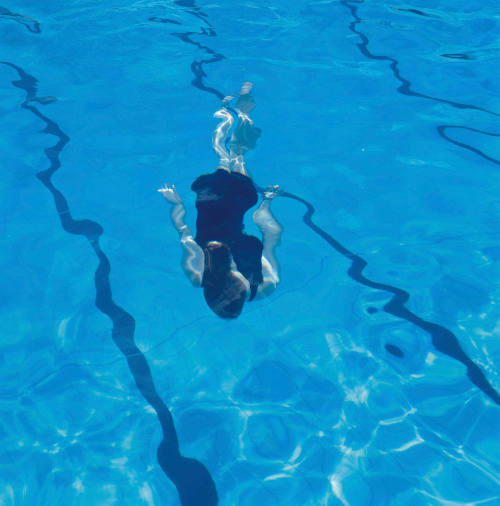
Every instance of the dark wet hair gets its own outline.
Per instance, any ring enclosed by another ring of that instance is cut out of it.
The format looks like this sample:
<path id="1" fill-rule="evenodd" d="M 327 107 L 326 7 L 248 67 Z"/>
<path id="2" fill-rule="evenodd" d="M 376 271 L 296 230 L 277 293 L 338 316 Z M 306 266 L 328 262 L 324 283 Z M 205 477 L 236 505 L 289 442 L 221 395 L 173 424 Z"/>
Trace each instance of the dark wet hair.
<path id="1" fill-rule="evenodd" d="M 203 286 L 205 300 L 210 308 L 220 317 L 226 319 L 233 319 L 238 317 L 241 313 L 242 309 L 247 297 L 247 288 L 241 279 L 231 271 L 231 256 L 229 247 L 223 243 L 212 241 L 206 245 L 204 250 L 205 256 L 205 263 L 202 286 Z"/>

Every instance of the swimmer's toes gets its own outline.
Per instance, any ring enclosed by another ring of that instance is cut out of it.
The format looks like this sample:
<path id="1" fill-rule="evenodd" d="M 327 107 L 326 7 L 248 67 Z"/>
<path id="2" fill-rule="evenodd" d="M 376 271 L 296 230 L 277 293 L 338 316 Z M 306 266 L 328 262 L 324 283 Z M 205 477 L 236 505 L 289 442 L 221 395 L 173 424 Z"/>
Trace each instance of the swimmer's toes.
<path id="1" fill-rule="evenodd" d="M 252 89 L 253 85 L 251 82 L 244 82 L 242 85 L 240 92 L 240 95 L 245 95 L 250 93 Z"/>
<path id="2" fill-rule="evenodd" d="M 252 96 L 247 94 L 248 95 L 244 95 L 240 96 L 236 104 L 235 103 L 235 108 L 236 110 L 248 115 L 255 107 L 256 105 L 255 101 Z"/>

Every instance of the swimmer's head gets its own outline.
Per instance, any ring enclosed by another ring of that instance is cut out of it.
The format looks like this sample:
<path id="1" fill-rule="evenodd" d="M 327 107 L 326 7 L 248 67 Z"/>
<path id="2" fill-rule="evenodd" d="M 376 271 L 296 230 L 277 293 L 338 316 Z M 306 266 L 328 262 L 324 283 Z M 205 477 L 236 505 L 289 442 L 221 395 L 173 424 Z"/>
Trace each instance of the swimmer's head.
<path id="1" fill-rule="evenodd" d="M 205 300 L 210 308 L 220 317 L 226 319 L 233 319 L 238 317 L 241 313 L 244 304 L 249 294 L 249 284 L 241 274 L 231 271 L 231 254 L 228 246 L 223 243 L 212 241 L 206 245 L 204 252 L 205 254 L 205 265 L 203 279 L 203 287 Z"/>
<path id="2" fill-rule="evenodd" d="M 219 276 L 228 272 L 231 270 L 231 255 L 229 247 L 225 244 L 218 241 L 212 241 L 207 243 L 204 251 L 205 255 L 205 260 L 204 275 Z"/>

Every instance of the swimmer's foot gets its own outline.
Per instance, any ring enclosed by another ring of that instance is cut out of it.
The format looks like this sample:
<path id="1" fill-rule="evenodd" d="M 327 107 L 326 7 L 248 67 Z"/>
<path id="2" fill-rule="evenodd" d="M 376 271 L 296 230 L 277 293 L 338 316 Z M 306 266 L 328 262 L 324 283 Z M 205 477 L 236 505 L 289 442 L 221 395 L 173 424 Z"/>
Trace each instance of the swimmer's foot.
<path id="1" fill-rule="evenodd" d="M 239 115 L 243 115 L 248 117 L 248 114 L 255 108 L 256 104 L 254 98 L 249 94 L 244 94 L 239 97 L 234 107 L 236 111 L 237 111 Z"/>
<path id="2" fill-rule="evenodd" d="M 249 94 L 251 92 L 253 85 L 251 82 L 244 82 L 240 90 L 239 95 L 241 96 Z"/>
<path id="3" fill-rule="evenodd" d="M 282 191 L 279 187 L 279 185 L 271 185 L 266 187 L 263 193 L 263 195 L 264 199 L 268 199 L 269 200 L 274 198 L 279 195 Z"/>
<path id="4" fill-rule="evenodd" d="M 247 115 L 255 106 L 255 101 L 251 95 L 250 95 L 253 85 L 251 82 L 244 82 L 238 94 L 231 95 L 225 96 L 222 102 L 222 107 L 227 107 L 234 99 L 238 98 L 235 107 L 239 114 Z"/>
<path id="5" fill-rule="evenodd" d="M 251 95 L 251 91 L 254 85 L 250 82 L 244 82 L 241 87 L 238 100 L 235 105 L 235 109 L 237 110 L 239 114 L 248 115 L 252 111 L 256 104 L 254 99 Z"/>
<path id="6" fill-rule="evenodd" d="M 237 97 L 234 95 L 228 95 L 227 97 L 226 95 L 222 101 L 222 107 L 226 107 L 229 103 Z"/>

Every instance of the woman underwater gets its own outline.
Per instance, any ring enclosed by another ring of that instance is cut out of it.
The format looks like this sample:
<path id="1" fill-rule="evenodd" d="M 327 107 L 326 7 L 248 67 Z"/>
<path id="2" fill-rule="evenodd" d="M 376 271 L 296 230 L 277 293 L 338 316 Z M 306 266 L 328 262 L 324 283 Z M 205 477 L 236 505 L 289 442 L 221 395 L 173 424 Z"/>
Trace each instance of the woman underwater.
<path id="1" fill-rule="evenodd" d="M 252 83 L 244 83 L 234 107 L 238 120 L 229 143 L 229 154 L 226 148 L 226 142 L 235 120 L 229 104 L 236 96 L 228 96 L 223 100 L 221 108 L 213 116 L 222 120 L 214 131 L 212 146 L 221 159 L 215 172 L 198 177 L 190 187 L 196 194 L 196 207 L 198 212 L 195 238 L 184 221 L 186 211 L 181 198 L 173 185 L 165 185 L 158 190 L 172 205 L 171 215 L 172 221 L 179 234 L 183 253 L 183 269 L 193 285 L 203 287 L 204 297 L 209 307 L 221 318 L 231 319 L 239 316 L 246 301 L 266 297 L 275 289 L 279 281 L 278 268 L 274 250 L 280 241 L 282 229 L 271 213 L 270 202 L 278 194 L 278 187 L 268 187 L 264 193 L 262 202 L 252 216 L 262 235 L 262 241 L 254 236 L 245 234 L 243 221 L 244 213 L 258 202 L 257 192 L 244 164 L 244 154 L 255 146 L 261 130 L 254 126 L 249 114 L 256 104 L 251 94 Z"/>

